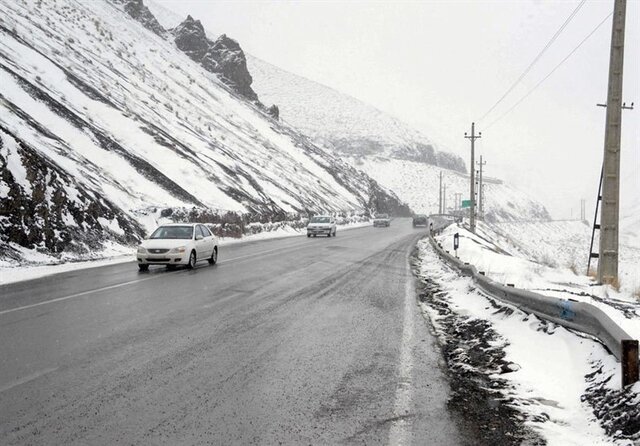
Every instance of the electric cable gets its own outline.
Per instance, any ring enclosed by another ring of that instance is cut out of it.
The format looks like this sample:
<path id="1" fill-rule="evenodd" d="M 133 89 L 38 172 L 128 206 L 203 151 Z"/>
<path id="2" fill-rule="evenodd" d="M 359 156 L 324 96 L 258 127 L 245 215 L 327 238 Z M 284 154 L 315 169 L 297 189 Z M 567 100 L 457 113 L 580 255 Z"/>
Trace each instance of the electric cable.
<path id="1" fill-rule="evenodd" d="M 495 109 L 513 90 L 530 71 L 542 56 L 551 46 L 575 16 L 585 3 L 587 0 L 582 0 L 552 37 L 524 71 L 518 78 L 506 91 L 482 116 L 482 117 L 476 121 L 481 121 Z"/>
<path id="2" fill-rule="evenodd" d="M 541 80 L 511 107 L 496 119 L 489 124 L 485 129 L 486 130 L 491 127 L 507 115 L 513 110 L 529 96 L 544 82 L 555 73 L 557 69 L 565 63 L 587 40 L 614 14 L 612 12 L 604 18 L 576 47 L 558 64 Z"/>

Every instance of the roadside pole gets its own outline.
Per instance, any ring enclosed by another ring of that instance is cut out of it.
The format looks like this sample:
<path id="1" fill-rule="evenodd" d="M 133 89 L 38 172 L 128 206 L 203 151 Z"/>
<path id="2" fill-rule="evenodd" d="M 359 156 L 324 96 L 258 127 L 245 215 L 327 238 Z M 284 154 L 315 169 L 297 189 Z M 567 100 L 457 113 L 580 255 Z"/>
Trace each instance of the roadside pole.
<path id="1" fill-rule="evenodd" d="M 482 137 L 480 131 L 477 136 L 475 133 L 475 124 L 476 123 L 472 122 L 471 133 L 470 137 L 465 131 L 464 137 L 471 140 L 471 151 L 470 174 L 470 198 L 469 196 L 470 204 L 470 229 L 472 233 L 475 233 L 476 226 L 475 217 L 475 200 L 476 202 L 475 193 L 475 157 L 474 148 L 475 140 Z"/>

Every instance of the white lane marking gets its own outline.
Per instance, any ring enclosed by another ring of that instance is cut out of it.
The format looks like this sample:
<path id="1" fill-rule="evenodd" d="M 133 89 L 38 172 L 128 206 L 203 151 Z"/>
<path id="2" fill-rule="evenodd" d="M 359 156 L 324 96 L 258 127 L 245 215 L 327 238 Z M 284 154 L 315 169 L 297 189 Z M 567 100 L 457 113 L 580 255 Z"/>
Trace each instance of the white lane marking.
<path id="1" fill-rule="evenodd" d="M 176 273 L 181 271 L 175 271 L 169 273 L 156 275 L 152 277 L 134 280 L 118 284 L 111 285 L 66 296 L 56 298 L 32 304 L 1 311 L 0 310 L 0 315 L 11 313 L 50 304 L 67 300 L 88 295 L 122 287 L 164 277 L 168 274 Z M 219 262 L 220 264 L 224 264 L 256 256 L 294 248 L 295 249 L 307 246 L 305 245 L 293 245 L 295 246 L 282 247 L 250 254 L 229 259 Z"/>
<path id="2" fill-rule="evenodd" d="M 2 393 L 13 388 L 34 380 L 42 376 L 52 372 L 58 370 L 58 366 L 54 368 L 48 368 L 34 373 L 26 376 L 10 383 L 0 386 L 0 393 Z"/>
<path id="3" fill-rule="evenodd" d="M 6 310 L 0 311 L 0 315 L 6 314 L 27 309 L 58 302 L 70 299 L 104 291 L 114 289 L 133 284 L 147 281 L 166 276 L 164 274 L 161 276 L 155 276 L 147 278 L 134 280 L 118 284 L 107 286 L 70 295 L 56 298 L 32 304 L 14 308 Z"/>
<path id="4" fill-rule="evenodd" d="M 415 300 L 411 277 L 411 272 L 408 266 L 409 259 L 407 259 L 406 271 L 408 271 L 406 279 L 405 290 L 403 328 L 401 344 L 401 351 L 399 365 L 399 382 L 396 390 L 394 412 L 394 420 L 391 425 L 389 433 L 389 445 L 408 445 L 411 443 L 412 423 L 410 415 L 412 396 L 412 376 L 413 366 L 412 349 L 414 334 L 413 304 Z"/>
<path id="5" fill-rule="evenodd" d="M 222 264 L 230 262 L 247 258 L 255 257 L 259 255 L 280 251 L 293 248 L 297 248 L 301 245 L 292 245 L 294 246 L 276 248 L 274 249 L 257 252 L 229 259 L 226 259 L 218 263 Z M 302 246 L 306 246 L 307 245 L 302 245 Z"/>

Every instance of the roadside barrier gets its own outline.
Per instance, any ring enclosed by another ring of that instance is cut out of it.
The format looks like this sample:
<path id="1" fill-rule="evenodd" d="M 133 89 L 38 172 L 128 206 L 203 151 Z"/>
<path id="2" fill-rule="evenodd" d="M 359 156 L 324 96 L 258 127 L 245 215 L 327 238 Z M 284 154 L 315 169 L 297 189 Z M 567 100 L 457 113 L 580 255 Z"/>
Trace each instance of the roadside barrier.
<path id="1" fill-rule="evenodd" d="M 502 285 L 492 280 L 474 266 L 464 262 L 450 254 L 433 237 L 435 231 L 430 231 L 429 239 L 440 258 L 461 271 L 463 275 L 472 277 L 479 287 L 492 296 L 502 301 L 513 305 L 528 313 L 534 314 L 540 318 L 557 324 L 592 336 L 599 340 L 615 357 L 622 364 L 622 387 L 639 381 L 638 356 L 638 340 L 634 339 L 601 310 L 593 305 L 571 299 L 564 299 L 542 295 L 529 291 L 516 288 L 512 284 Z M 440 230 L 452 223 L 447 222 Z"/>

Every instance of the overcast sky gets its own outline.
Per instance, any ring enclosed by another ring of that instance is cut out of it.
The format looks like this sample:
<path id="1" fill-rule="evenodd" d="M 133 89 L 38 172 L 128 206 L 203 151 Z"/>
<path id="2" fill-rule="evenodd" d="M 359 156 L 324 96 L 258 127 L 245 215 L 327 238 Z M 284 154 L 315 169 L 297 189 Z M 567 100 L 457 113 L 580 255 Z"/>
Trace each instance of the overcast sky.
<path id="1" fill-rule="evenodd" d="M 257 1 L 155 0 L 183 16 L 190 13 L 212 31 L 237 39 L 245 51 L 284 69 L 340 90 L 390 113 L 422 131 L 437 144 L 464 156 L 468 163 L 469 144 L 463 137 L 474 120 L 483 136 L 476 146 L 487 162 L 486 175 L 497 176 L 540 198 L 558 219 L 578 214 L 580 198 L 587 198 L 591 215 L 602 161 L 605 111 L 595 104 L 606 100 L 611 21 L 610 17 L 557 71 L 522 103 L 497 123 L 490 125 L 543 78 L 613 11 L 613 0 L 588 0 L 538 63 L 511 94 L 485 119 L 479 120 L 520 75 L 577 6 L 580 1 L 293 1 Z M 622 149 L 624 196 L 640 196 L 640 109 L 624 112 Z M 628 1 L 627 18 L 624 100 L 640 102 L 640 0 Z"/>

